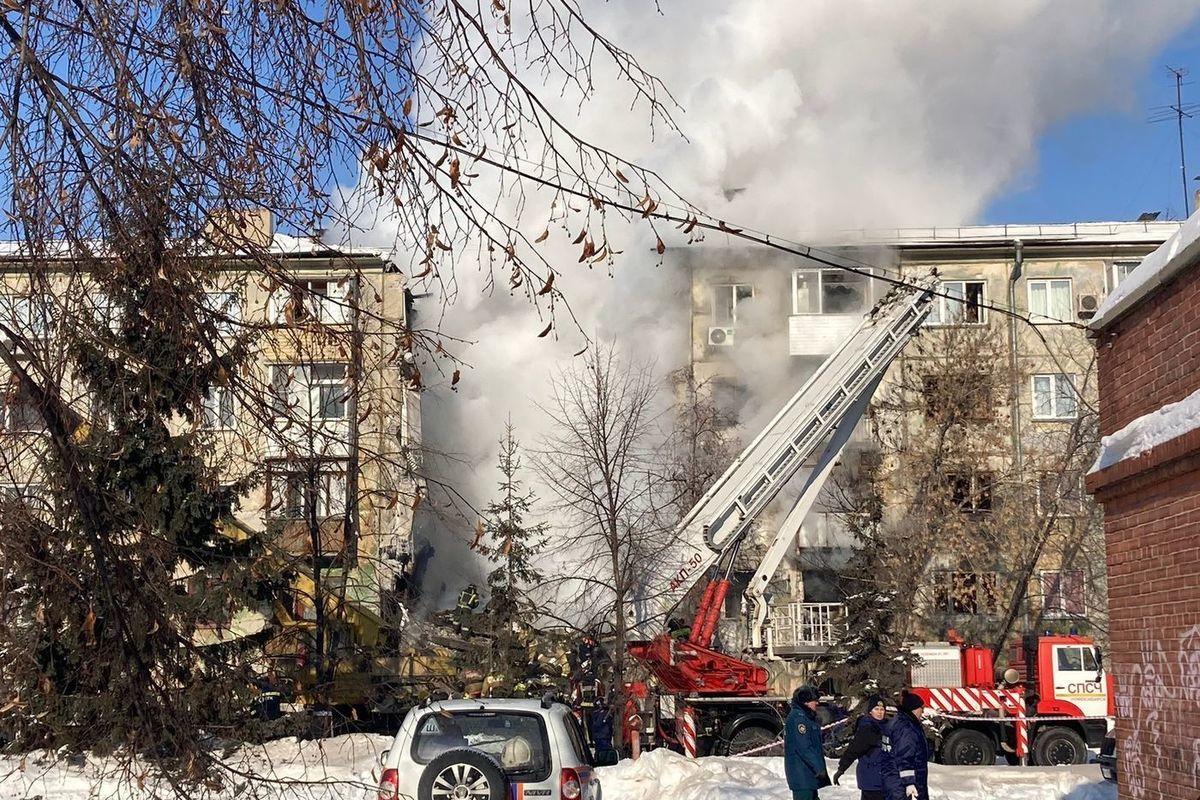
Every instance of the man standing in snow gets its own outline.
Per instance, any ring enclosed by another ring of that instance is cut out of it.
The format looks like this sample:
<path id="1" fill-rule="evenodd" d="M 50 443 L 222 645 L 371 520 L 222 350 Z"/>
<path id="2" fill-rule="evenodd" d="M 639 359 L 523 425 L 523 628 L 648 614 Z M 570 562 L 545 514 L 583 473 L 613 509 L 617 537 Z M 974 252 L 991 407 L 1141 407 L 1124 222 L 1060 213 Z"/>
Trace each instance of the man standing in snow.
<path id="1" fill-rule="evenodd" d="M 840 757 L 838 767 L 832 780 L 835 785 L 853 762 L 857 759 L 856 781 L 862 800 L 885 800 L 884 787 L 882 742 L 886 726 L 886 703 L 880 695 L 871 695 L 866 700 L 863 714 L 858 720 L 853 738 Z"/>
<path id="2" fill-rule="evenodd" d="M 883 766 L 885 787 L 887 800 L 929 800 L 928 777 L 928 745 L 921 719 L 924 712 L 924 702 L 918 695 L 904 691 L 898 706 L 900 711 L 885 731 L 883 739 L 884 762 Z"/>
<path id="3" fill-rule="evenodd" d="M 822 749 L 822 741 L 820 725 L 815 714 L 820 695 L 813 687 L 805 685 L 796 690 L 792 699 L 792 708 L 785 725 L 785 771 L 788 784 L 793 794 L 793 800 L 817 800 L 819 788 L 830 784 Z"/>

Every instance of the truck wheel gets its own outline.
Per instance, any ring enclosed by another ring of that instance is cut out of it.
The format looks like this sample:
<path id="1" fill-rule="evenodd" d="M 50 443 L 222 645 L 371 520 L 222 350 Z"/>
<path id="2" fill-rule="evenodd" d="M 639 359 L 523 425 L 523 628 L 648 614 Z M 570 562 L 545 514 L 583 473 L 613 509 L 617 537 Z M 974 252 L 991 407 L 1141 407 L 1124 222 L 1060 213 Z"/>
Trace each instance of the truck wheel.
<path id="1" fill-rule="evenodd" d="M 943 763 L 950 765 L 979 766 L 989 766 L 995 764 L 996 754 L 995 745 L 991 737 L 980 731 L 967 727 L 952 731 L 946 738 L 941 749 Z"/>
<path id="2" fill-rule="evenodd" d="M 1088 752 L 1084 740 L 1072 729 L 1061 727 L 1052 727 L 1043 730 L 1037 735 L 1033 750 L 1035 760 L 1038 765 L 1057 766 L 1086 763 Z"/>
<path id="3" fill-rule="evenodd" d="M 430 761 L 423 771 L 418 785 L 417 800 L 505 800 L 508 796 L 508 782 L 498 765 L 486 755 L 474 750 L 461 748 L 445 752 Z"/>
<path id="4" fill-rule="evenodd" d="M 777 742 L 779 738 L 779 732 L 763 725 L 755 724 L 741 726 L 729 739 L 724 748 L 726 756 L 736 756 L 754 749 Z M 772 754 L 768 749 L 753 755 L 767 756 Z"/>

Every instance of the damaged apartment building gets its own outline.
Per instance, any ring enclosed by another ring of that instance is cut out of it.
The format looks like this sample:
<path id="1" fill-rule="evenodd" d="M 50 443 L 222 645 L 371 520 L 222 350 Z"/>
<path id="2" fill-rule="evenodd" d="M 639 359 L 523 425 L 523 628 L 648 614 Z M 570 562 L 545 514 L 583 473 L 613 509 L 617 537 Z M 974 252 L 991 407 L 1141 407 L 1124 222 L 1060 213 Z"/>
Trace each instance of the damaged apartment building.
<path id="1" fill-rule="evenodd" d="M 403 276 L 378 250 L 331 248 L 315 240 L 275 233 L 268 213 L 250 213 L 247 224 L 280 271 L 271 278 L 232 257 L 224 257 L 206 295 L 207 313 L 218 319 L 216 350 L 249 331 L 254 350 L 246 368 L 220 382 L 206 397 L 203 418 L 196 421 L 206 452 L 230 483 L 253 475 L 223 529 L 230 539 L 264 541 L 284 592 L 258 607 L 240 611 L 231 630 L 199 631 L 197 644 L 243 640 L 275 659 L 302 661 L 315 617 L 314 569 L 318 571 L 327 607 L 345 611 L 335 615 L 346 629 L 329 633 L 333 642 L 377 638 L 401 616 L 412 568 L 412 511 L 418 491 L 414 454 L 420 442 L 419 393 L 415 390 L 408 339 L 410 304 Z M 11 245 L 1 255 L 0 315 L 10 330 L 24 331 L 26 344 L 52 364 L 60 325 L 115 325 L 111 309 L 84 269 L 67 255 L 31 270 L 18 246 Z M 43 505 L 47 494 L 39 482 L 37 463 L 42 431 L 38 412 L 20 392 L 8 390 L 2 407 L 3 453 L 0 489 L 10 501 Z M 179 574 L 181 589 L 203 592 L 204 575 Z M 316 519 L 320 536 L 313 536 L 308 523 Z"/>
<path id="2" fill-rule="evenodd" d="M 859 271 L 830 268 L 812 260 L 767 248 L 697 248 L 674 252 L 691 279 L 691 369 L 735 437 L 752 437 L 896 282 L 936 273 L 939 296 L 923 330 L 892 365 L 818 504 L 806 519 L 772 589 L 775 651 L 804 661 L 819 658 L 835 644 L 845 614 L 852 558 L 868 537 L 887 540 L 893 558 L 923 564 L 913 601 L 916 639 L 942 640 L 952 631 L 989 644 L 1023 628 L 1104 635 L 1106 618 L 1104 554 L 1100 513 L 1082 485 L 1098 445 L 1094 351 L 1086 336 L 1085 323 L 1113 287 L 1179 227 L 1175 222 L 1143 221 L 856 232 L 829 238 L 823 249 Z M 738 643 L 738 591 L 727 604 L 723 635 Z M 758 555 L 751 546 L 740 555 L 743 587 Z M 760 522 L 765 529 L 781 520 L 786 508 Z M 886 586 L 885 575 L 864 585 Z M 769 540 L 774 531 L 763 529 L 756 538 Z M 867 569 L 886 572 L 884 562 Z"/>

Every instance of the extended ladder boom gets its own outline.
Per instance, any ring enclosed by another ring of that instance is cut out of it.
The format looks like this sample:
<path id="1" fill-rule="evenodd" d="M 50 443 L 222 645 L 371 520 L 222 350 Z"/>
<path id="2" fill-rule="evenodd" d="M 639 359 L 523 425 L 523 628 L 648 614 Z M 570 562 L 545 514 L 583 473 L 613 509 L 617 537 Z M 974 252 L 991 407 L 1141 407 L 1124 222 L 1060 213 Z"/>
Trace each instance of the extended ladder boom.
<path id="1" fill-rule="evenodd" d="M 931 308 L 933 280 L 929 278 L 914 287 L 902 286 L 891 292 L 864 319 L 862 323 L 820 367 L 736 459 L 676 528 L 674 543 L 665 558 L 658 582 L 647 586 L 644 598 L 634 607 L 634 627 L 640 634 L 656 633 L 671 612 L 712 565 L 744 535 L 755 520 L 796 473 L 828 444 L 838 430 L 837 452 L 864 412 L 871 396 L 888 367 L 923 322 Z M 833 465 L 824 457 L 820 466 L 812 472 L 805 495 L 816 477 L 821 483 Z"/>

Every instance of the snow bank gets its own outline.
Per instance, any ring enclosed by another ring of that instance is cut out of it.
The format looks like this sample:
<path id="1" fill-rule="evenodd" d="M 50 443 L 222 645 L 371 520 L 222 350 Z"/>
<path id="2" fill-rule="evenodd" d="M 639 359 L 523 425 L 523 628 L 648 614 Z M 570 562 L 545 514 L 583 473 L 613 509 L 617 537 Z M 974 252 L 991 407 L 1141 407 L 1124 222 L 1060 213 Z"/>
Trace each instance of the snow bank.
<path id="1" fill-rule="evenodd" d="M 600 776 L 605 800 L 736 800 L 791 800 L 780 758 L 706 758 L 691 760 L 667 750 L 657 750 L 646 754 L 638 762 L 624 761 L 613 767 L 601 769 Z M 1116 786 L 1102 781 L 1097 765 L 1062 768 L 989 767 L 983 768 L 931 766 L 931 800 L 978 800 L 982 798 L 1003 798 L 1007 800 L 1116 800 Z M 852 769 L 841 781 L 841 785 L 821 790 L 821 800 L 859 800 Z M 831 776 L 837 767 L 832 760 L 829 764 Z"/>
<path id="2" fill-rule="evenodd" d="M 1200 258 L 1200 208 L 1172 236 L 1142 261 L 1107 297 L 1088 324 L 1093 329 L 1101 329 L 1114 320 L 1176 274 Z"/>
<path id="3" fill-rule="evenodd" d="M 1178 402 L 1165 405 L 1156 411 L 1143 415 L 1112 434 L 1102 438 L 1100 452 L 1089 473 L 1095 473 L 1126 459 L 1134 458 L 1147 452 L 1153 448 L 1200 427 L 1200 389 Z"/>

